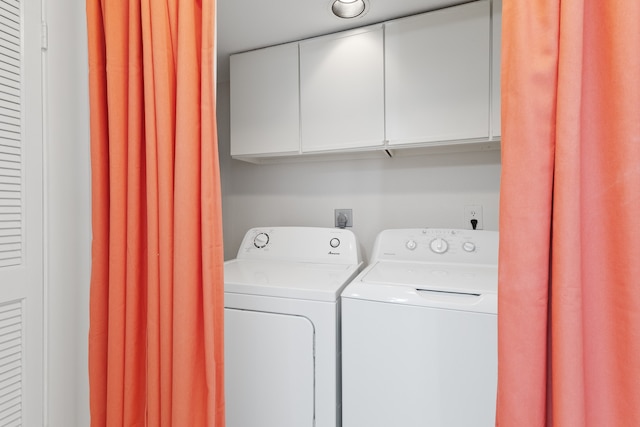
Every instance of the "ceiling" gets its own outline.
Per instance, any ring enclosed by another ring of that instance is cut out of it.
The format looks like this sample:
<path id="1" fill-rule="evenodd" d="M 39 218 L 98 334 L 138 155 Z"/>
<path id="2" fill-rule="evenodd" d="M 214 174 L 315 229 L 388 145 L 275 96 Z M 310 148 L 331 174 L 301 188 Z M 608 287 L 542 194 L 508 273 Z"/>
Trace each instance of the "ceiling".
<path id="1" fill-rule="evenodd" d="M 217 0 L 217 40 L 218 82 L 224 82 L 229 80 L 229 55 L 235 53 L 303 39 L 367 25 L 465 2 L 470 0 L 368 0 L 369 6 L 364 15 L 353 19 L 341 19 L 334 16 L 330 11 L 331 0 Z"/>

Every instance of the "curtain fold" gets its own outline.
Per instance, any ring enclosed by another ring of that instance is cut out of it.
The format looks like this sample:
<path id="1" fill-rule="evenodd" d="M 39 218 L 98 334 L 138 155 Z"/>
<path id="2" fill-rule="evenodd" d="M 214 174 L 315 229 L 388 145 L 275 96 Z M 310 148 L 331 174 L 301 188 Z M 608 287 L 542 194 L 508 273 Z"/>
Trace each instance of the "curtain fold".
<path id="1" fill-rule="evenodd" d="M 534 0 L 526 2 L 503 2 L 502 91 L 502 168 L 500 221 L 499 310 L 499 375 L 496 425 L 503 426 L 640 426 L 640 263 L 636 260 L 640 249 L 640 223 L 636 218 L 640 210 L 640 54 L 640 1 Z"/>
<path id="2" fill-rule="evenodd" d="M 95 0 L 86 0 L 89 44 L 93 232 L 89 348 L 91 426 L 224 426 L 223 363 L 223 260 L 219 175 L 214 102 L 214 43 L 215 1 L 140 0 L 126 3 Z"/>

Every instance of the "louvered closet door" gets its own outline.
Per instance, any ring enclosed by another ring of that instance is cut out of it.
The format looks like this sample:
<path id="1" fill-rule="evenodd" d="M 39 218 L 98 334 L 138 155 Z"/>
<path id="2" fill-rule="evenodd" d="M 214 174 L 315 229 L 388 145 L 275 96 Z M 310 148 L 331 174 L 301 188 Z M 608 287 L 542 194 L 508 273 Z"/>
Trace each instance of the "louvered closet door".
<path id="1" fill-rule="evenodd" d="M 41 2 L 32 0 L 0 0 L 0 427 L 15 426 L 35 427 L 43 425 L 43 260 L 42 105 L 40 18 Z"/>

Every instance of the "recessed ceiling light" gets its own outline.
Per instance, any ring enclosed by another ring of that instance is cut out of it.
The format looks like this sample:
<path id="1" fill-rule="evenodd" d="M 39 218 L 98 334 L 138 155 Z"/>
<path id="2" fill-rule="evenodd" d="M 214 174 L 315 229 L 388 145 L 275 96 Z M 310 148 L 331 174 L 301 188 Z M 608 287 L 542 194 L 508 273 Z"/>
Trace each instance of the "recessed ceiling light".
<path id="1" fill-rule="evenodd" d="M 331 7 L 332 12 L 338 17 L 346 19 L 358 17 L 364 13 L 366 6 L 364 0 L 335 0 Z"/>

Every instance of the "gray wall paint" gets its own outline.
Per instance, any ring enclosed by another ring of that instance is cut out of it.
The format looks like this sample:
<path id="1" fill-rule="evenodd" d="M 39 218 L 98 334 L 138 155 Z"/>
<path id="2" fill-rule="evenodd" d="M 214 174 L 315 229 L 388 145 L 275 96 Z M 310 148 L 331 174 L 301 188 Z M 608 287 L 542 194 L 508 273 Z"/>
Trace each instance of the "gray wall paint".
<path id="1" fill-rule="evenodd" d="M 428 227 L 464 228 L 464 205 L 469 204 L 482 204 L 485 229 L 498 230 L 498 215 L 500 168 L 500 151 L 492 151 L 423 155 L 384 159 L 321 161 L 264 165 L 256 165 L 231 159 L 229 153 L 229 84 L 219 84 L 218 89 L 218 122 L 222 180 L 225 259 L 234 258 L 246 230 L 252 227 L 284 225 L 334 227 L 333 210 L 337 208 L 353 208 L 354 226 L 352 230 L 360 241 L 366 261 L 378 232 L 387 228 Z"/>

